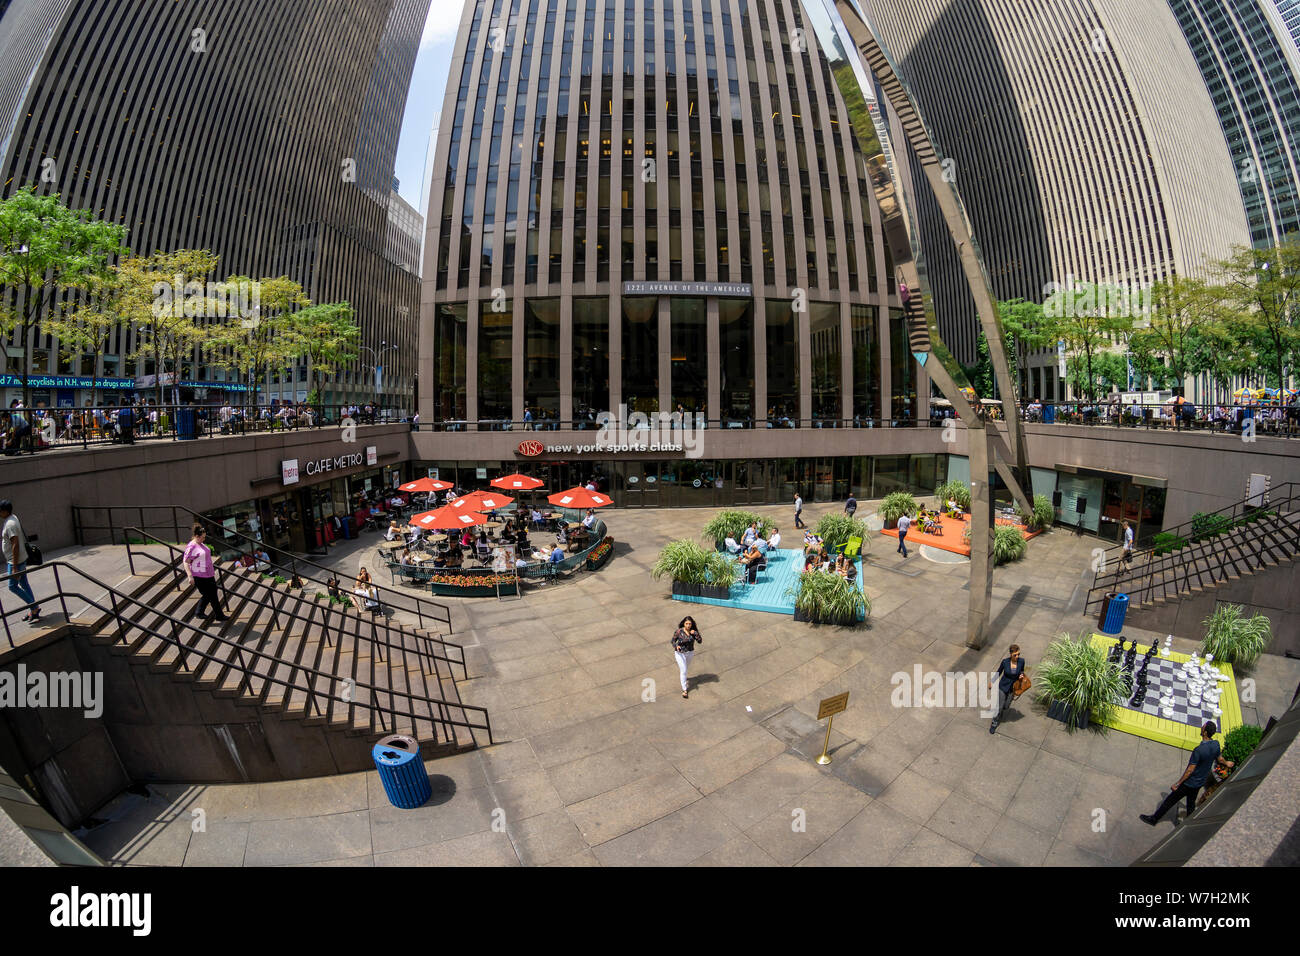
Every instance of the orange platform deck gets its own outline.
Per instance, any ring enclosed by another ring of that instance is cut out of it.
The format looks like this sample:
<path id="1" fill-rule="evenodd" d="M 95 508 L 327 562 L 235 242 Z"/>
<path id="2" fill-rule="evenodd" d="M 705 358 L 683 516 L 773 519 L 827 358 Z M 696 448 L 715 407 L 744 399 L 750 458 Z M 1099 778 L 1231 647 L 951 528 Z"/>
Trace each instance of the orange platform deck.
<path id="1" fill-rule="evenodd" d="M 930 534 L 921 530 L 923 523 L 914 520 L 907 534 L 907 544 L 912 547 L 924 544 L 943 550 L 969 557 L 971 548 L 963 539 L 963 533 L 970 519 L 968 515 L 960 520 L 945 515 L 940 517 L 941 535 Z M 1038 535 L 1041 531 L 1029 531 L 1025 525 L 998 517 L 996 524 L 1018 527 L 1027 541 Z M 897 539 L 897 529 L 883 529 L 880 533 Z"/>

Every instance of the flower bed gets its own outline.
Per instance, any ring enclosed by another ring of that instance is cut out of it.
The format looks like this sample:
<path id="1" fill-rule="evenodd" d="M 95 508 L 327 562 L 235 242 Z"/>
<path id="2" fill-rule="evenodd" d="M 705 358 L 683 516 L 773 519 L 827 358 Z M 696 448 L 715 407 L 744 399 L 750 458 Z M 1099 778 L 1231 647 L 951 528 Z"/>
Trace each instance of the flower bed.
<path id="1" fill-rule="evenodd" d="M 459 596 L 463 597 L 486 596 L 495 596 L 498 592 L 498 585 L 501 594 L 514 594 L 516 590 L 516 581 L 515 576 L 491 573 L 481 574 L 434 574 L 430 580 L 431 593 L 442 596 Z"/>
<path id="2" fill-rule="evenodd" d="M 608 536 L 587 554 L 586 562 L 588 571 L 596 571 L 605 564 L 612 554 L 613 546 L 613 536 Z"/>

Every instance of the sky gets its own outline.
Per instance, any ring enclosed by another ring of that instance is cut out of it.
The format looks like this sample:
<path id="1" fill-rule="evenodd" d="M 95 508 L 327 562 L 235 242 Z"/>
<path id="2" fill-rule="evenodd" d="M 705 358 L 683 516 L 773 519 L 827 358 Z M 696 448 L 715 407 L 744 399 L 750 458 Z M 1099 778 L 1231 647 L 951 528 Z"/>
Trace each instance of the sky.
<path id="1" fill-rule="evenodd" d="M 430 11 L 413 71 L 399 141 L 395 167 L 400 195 L 422 213 L 425 200 L 423 182 L 429 138 L 434 118 L 442 106 L 459 23 L 464 0 L 431 0 Z"/>

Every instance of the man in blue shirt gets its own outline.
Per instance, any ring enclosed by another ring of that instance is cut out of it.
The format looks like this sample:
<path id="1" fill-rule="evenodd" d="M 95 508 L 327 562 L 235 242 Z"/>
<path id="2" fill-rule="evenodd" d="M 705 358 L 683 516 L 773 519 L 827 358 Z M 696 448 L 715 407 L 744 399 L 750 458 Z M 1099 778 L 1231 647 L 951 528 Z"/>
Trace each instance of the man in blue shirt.
<path id="1" fill-rule="evenodd" d="M 1194 810 L 1197 792 L 1208 780 L 1221 749 L 1219 743 L 1212 738 L 1217 729 L 1213 721 L 1204 723 L 1201 733 L 1202 741 L 1193 751 L 1189 759 L 1189 763 L 1181 778 L 1171 788 L 1171 793 L 1166 797 L 1153 815 L 1140 814 L 1140 820 L 1154 827 L 1164 814 L 1182 798 L 1186 798 L 1187 816 Z M 1179 822 L 1175 815 L 1175 826 Z"/>
<path id="2" fill-rule="evenodd" d="M 125 444 L 134 444 L 134 413 L 132 407 L 124 401 L 118 411 L 118 424 L 121 442 Z"/>
<path id="3" fill-rule="evenodd" d="M 851 490 L 846 501 L 844 512 L 847 516 L 852 517 L 856 511 L 857 505 L 857 501 Z"/>

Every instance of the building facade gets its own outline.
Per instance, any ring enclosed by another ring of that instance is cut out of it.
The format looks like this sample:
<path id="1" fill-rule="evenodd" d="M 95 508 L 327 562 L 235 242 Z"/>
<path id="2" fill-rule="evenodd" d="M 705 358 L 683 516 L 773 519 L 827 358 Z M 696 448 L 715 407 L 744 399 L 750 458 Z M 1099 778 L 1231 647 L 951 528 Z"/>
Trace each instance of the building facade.
<path id="1" fill-rule="evenodd" d="M 185 248 L 208 248 L 220 256 L 219 275 L 287 276 L 299 282 L 312 302 L 350 301 L 367 346 L 404 343 L 386 356 L 383 398 L 410 408 L 415 368 L 414 326 L 419 297 L 417 271 L 389 255 L 389 195 L 401 113 L 429 0 L 329 0 L 314 4 L 238 1 L 214 5 L 184 0 L 162 7 L 142 0 L 12 0 L 0 21 L 0 196 L 29 184 L 127 229 L 126 245 L 139 254 Z M 32 400 L 52 406 L 79 404 L 78 386 L 93 374 L 113 380 L 109 395 L 149 386 L 156 369 L 129 359 L 136 346 L 136 331 L 124 329 L 101 355 L 63 356 L 59 343 L 44 335 L 32 344 L 33 371 L 59 386 L 39 390 Z M 188 394 L 203 401 L 250 387 L 195 353 L 179 375 Z M 324 401 L 369 401 L 377 394 L 364 355 L 325 386 Z M 305 400 L 309 375 L 305 365 L 271 372 L 257 385 L 260 396 Z M 9 373 L 28 343 L 9 342 Z"/>
<path id="2" fill-rule="evenodd" d="M 867 169 L 827 63 L 796 0 L 476 0 L 466 3 L 438 131 L 429 196 L 420 334 L 421 424 L 485 429 L 592 428 L 601 412 L 698 414 L 710 429 L 762 430 L 749 442 L 755 455 L 777 454 L 783 430 L 916 423 L 919 393 L 929 394 L 908 348 Z M 861 432 L 845 434 L 845 456 L 861 438 Z"/>
<path id="3" fill-rule="evenodd" d="M 1236 178 L 1253 245 L 1274 246 L 1300 231 L 1300 59 L 1283 18 L 1296 22 L 1295 5 L 1272 6 L 1272 0 L 1167 0 L 1190 47 L 1210 92 L 1236 172 Z M 1279 7 L 1291 7 L 1279 15 Z"/>
<path id="4" fill-rule="evenodd" d="M 923 111 L 937 147 L 959 186 L 997 298 L 1044 302 L 1051 283 L 1092 282 L 1141 288 L 1173 275 L 1205 275 L 1207 261 L 1250 239 L 1238 196 L 1220 187 L 1235 176 L 1209 94 L 1166 0 L 1048 0 L 1028 6 L 1016 0 L 863 0 L 863 5 Z M 916 196 L 923 245 L 944 339 L 964 364 L 975 362 L 974 309 L 946 228 L 932 199 L 922 189 Z M 1061 399 L 1067 397 L 1054 350 L 1030 356 L 1020 376 L 1021 395 Z M 913 180 L 920 178 L 909 154 Z"/>

